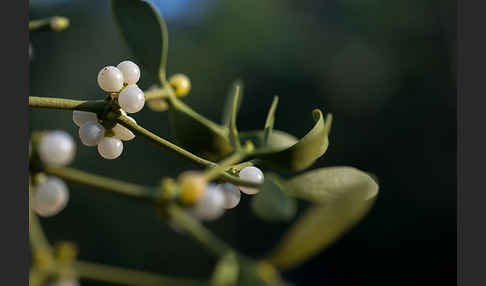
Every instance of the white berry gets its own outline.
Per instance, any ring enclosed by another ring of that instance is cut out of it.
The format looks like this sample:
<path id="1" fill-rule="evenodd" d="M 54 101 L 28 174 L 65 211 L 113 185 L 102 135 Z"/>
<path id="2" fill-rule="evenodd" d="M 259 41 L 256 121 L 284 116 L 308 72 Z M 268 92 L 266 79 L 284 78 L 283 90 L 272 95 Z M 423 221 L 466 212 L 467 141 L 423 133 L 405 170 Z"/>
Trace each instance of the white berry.
<path id="1" fill-rule="evenodd" d="M 106 66 L 99 71 L 97 80 L 100 88 L 107 92 L 116 92 L 120 90 L 123 86 L 124 79 L 123 76 L 122 72 L 117 68 L 113 66 Z"/>
<path id="2" fill-rule="evenodd" d="M 122 72 L 124 80 L 124 82 L 128 85 L 136 84 L 138 81 L 140 77 L 140 70 L 138 66 L 139 65 L 137 65 L 131 61 L 126 60 L 118 64 L 117 68 Z"/>
<path id="3" fill-rule="evenodd" d="M 69 197 L 68 189 L 65 183 L 60 179 L 56 177 L 48 177 L 45 181 L 39 184 L 34 188 L 32 198 L 32 209 L 39 215 L 45 217 L 49 217 L 55 215 L 64 209 L 67 204 Z"/>
<path id="4" fill-rule="evenodd" d="M 239 172 L 239 178 L 243 180 L 258 183 L 262 183 L 264 179 L 264 176 L 262 172 L 259 168 L 252 166 L 248 166 L 244 168 Z M 255 188 L 245 187 L 241 186 L 239 187 L 241 191 L 242 192 L 251 195 L 259 192 L 259 190 Z"/>
<path id="5" fill-rule="evenodd" d="M 122 125 L 120 124 L 116 124 L 112 129 L 113 132 L 115 137 L 121 140 L 126 141 L 132 140 L 135 136 L 131 131 Z M 136 122 L 132 117 L 128 116 L 127 117 L 127 118 L 136 124 Z"/>
<path id="6" fill-rule="evenodd" d="M 91 122 L 96 122 L 98 121 L 96 113 L 90 112 L 80 111 L 77 110 L 73 111 L 73 122 L 79 127 L 80 127 L 86 123 Z"/>
<path id="7" fill-rule="evenodd" d="M 225 197 L 225 202 L 223 206 L 226 209 L 230 209 L 236 207 L 240 201 L 241 197 L 241 193 L 239 189 L 234 185 L 229 183 L 225 183 L 218 186 L 222 189 L 222 190 Z"/>
<path id="8" fill-rule="evenodd" d="M 104 137 L 99 143 L 97 148 L 99 153 L 103 158 L 108 159 L 114 159 L 120 156 L 123 150 L 123 144 L 121 140 L 114 137 Z"/>
<path id="9" fill-rule="evenodd" d="M 210 184 L 206 189 L 203 195 L 192 208 L 191 211 L 193 215 L 202 220 L 214 220 L 221 216 L 224 212 L 225 197 L 223 193 L 222 189 L 214 184 Z"/>
<path id="10" fill-rule="evenodd" d="M 64 166 L 72 162 L 74 158 L 76 149 L 75 143 L 71 136 L 64 131 L 57 130 L 47 132 L 41 139 L 39 143 L 38 150 L 40 159 L 47 165 L 56 166 Z"/>
<path id="11" fill-rule="evenodd" d="M 96 146 L 103 138 L 105 133 L 105 129 L 102 125 L 97 122 L 88 122 L 80 127 L 79 130 L 79 136 L 82 143 L 87 146 Z"/>
<path id="12" fill-rule="evenodd" d="M 135 113 L 139 111 L 144 107 L 145 99 L 143 91 L 135 85 L 131 85 L 126 87 L 125 89 L 121 91 L 118 98 L 118 102 L 120 106 L 125 112 L 130 113 Z"/>

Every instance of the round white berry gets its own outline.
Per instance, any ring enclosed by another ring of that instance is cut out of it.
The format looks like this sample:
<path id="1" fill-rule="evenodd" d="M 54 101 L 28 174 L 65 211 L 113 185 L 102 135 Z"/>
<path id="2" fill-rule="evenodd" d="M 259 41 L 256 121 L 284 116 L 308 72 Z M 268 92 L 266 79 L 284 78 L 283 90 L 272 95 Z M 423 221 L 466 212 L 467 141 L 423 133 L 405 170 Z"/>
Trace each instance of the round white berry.
<path id="1" fill-rule="evenodd" d="M 79 136 L 82 143 L 87 146 L 96 146 L 101 140 L 104 136 L 105 132 L 105 128 L 100 124 L 97 122 L 88 122 L 80 127 L 79 130 Z"/>
<path id="2" fill-rule="evenodd" d="M 123 145 L 122 141 L 114 137 L 104 137 L 99 143 L 97 148 L 99 153 L 103 158 L 108 159 L 114 159 L 120 156 L 123 150 Z"/>
<path id="3" fill-rule="evenodd" d="M 34 188 L 33 192 L 31 205 L 33 210 L 39 215 L 45 217 L 49 217 L 55 215 L 64 209 L 67 204 L 69 197 L 68 189 L 65 183 L 60 179 L 56 177 L 47 177 L 45 181 L 39 184 Z"/>
<path id="4" fill-rule="evenodd" d="M 124 79 L 123 76 L 122 72 L 117 68 L 113 66 L 106 66 L 99 71 L 97 80 L 100 88 L 107 92 L 116 92 L 120 90 L 123 86 Z"/>
<path id="5" fill-rule="evenodd" d="M 192 208 L 191 211 L 194 216 L 202 220 L 214 220 L 221 216 L 224 212 L 225 197 L 221 188 L 214 184 L 209 184 L 205 191 L 203 195 L 196 203 Z"/>
<path id="6" fill-rule="evenodd" d="M 118 64 L 117 67 L 122 73 L 124 78 L 124 82 L 129 85 L 136 84 L 138 81 L 140 77 L 140 70 L 138 66 L 139 65 L 137 65 L 131 61 L 126 60 Z"/>
<path id="7" fill-rule="evenodd" d="M 40 159 L 47 165 L 56 166 L 63 166 L 71 163 L 74 158 L 76 149 L 75 143 L 71 136 L 67 132 L 59 130 L 47 132 L 41 139 L 39 143 L 38 150 Z"/>
<path id="8" fill-rule="evenodd" d="M 112 129 L 113 132 L 115 137 L 121 140 L 127 141 L 131 140 L 136 137 L 135 136 L 130 130 L 120 124 L 116 124 Z M 134 123 L 136 123 L 136 122 L 132 117 L 128 116 L 126 117 Z"/>
<path id="9" fill-rule="evenodd" d="M 79 127 L 80 127 L 86 123 L 91 122 L 96 122 L 98 121 L 96 113 L 74 110 L 73 113 L 73 122 Z"/>
<path id="10" fill-rule="evenodd" d="M 225 197 L 225 202 L 223 206 L 226 209 L 230 209 L 236 207 L 240 201 L 241 197 L 241 193 L 239 189 L 234 185 L 229 183 L 225 183 L 218 186 L 222 189 L 222 190 Z"/>
<path id="11" fill-rule="evenodd" d="M 118 98 L 118 102 L 120 106 L 125 112 L 130 113 L 135 113 L 139 111 L 144 107 L 145 99 L 143 91 L 135 85 L 131 85 L 126 87 L 125 89 L 121 91 Z"/>
<path id="12" fill-rule="evenodd" d="M 239 178 L 243 180 L 258 183 L 262 183 L 264 179 L 264 176 L 262 172 L 259 168 L 252 166 L 248 166 L 244 168 L 239 172 Z M 245 187 L 241 186 L 239 187 L 241 191 L 241 192 L 251 195 L 259 192 L 259 190 L 255 188 Z"/>

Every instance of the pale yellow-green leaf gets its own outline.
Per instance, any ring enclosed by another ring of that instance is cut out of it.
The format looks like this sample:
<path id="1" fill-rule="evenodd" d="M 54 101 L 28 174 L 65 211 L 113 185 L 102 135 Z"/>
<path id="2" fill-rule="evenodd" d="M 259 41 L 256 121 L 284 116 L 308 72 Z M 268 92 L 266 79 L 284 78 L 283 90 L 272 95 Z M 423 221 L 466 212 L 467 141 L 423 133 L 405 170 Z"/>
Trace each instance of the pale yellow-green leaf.
<path id="1" fill-rule="evenodd" d="M 332 244 L 364 216 L 371 207 L 378 192 L 378 185 L 374 179 L 364 172 L 351 167 L 333 167 L 331 168 L 323 168 L 311 171 L 298 176 L 288 181 L 288 192 L 296 196 L 317 203 L 304 212 L 288 231 L 270 256 L 269 261 L 281 269 L 287 269 L 298 265 Z"/>

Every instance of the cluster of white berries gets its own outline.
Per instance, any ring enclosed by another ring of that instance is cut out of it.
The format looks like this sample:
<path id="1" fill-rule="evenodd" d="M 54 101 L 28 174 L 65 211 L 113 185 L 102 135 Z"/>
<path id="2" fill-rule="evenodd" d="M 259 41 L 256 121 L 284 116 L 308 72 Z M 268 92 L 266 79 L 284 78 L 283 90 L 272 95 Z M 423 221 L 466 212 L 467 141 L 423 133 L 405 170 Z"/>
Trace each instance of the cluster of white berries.
<path id="1" fill-rule="evenodd" d="M 97 83 L 104 91 L 118 93 L 118 103 L 121 108 L 121 113 L 136 124 L 136 120 L 126 114 L 128 113 L 135 113 L 141 110 L 145 103 L 145 99 L 143 91 L 136 85 L 140 77 L 140 69 L 136 64 L 130 61 L 122 61 L 117 67 L 109 66 L 102 68 L 98 74 Z M 79 127 L 79 136 L 83 144 L 87 146 L 97 146 L 99 154 L 106 159 L 114 159 L 120 156 L 123 150 L 123 145 L 122 140 L 127 141 L 132 140 L 135 136 L 130 130 L 117 123 L 111 130 L 113 132 L 108 132 L 99 122 L 97 115 L 95 113 L 82 111 L 73 111 L 73 121 Z"/>
<path id="2" fill-rule="evenodd" d="M 31 199 L 31 208 L 39 215 L 45 217 L 54 216 L 65 208 L 69 198 L 69 194 L 67 186 L 62 179 L 52 176 L 48 176 L 34 186 Z M 58 167 L 70 164 L 74 158 L 76 149 L 76 144 L 70 135 L 64 131 L 57 130 L 47 132 L 42 136 L 37 147 L 39 157 L 46 166 Z"/>
<path id="3" fill-rule="evenodd" d="M 239 204 L 241 197 L 241 192 L 250 195 L 258 193 L 259 189 L 240 186 L 239 188 L 233 184 L 227 183 L 221 184 L 209 184 L 206 188 L 201 198 L 189 210 L 190 213 L 199 219 L 208 221 L 217 219 L 227 210 L 235 207 Z M 239 173 L 239 177 L 243 180 L 258 183 L 262 183 L 264 178 L 262 171 L 258 167 L 249 166 L 242 169 Z"/>

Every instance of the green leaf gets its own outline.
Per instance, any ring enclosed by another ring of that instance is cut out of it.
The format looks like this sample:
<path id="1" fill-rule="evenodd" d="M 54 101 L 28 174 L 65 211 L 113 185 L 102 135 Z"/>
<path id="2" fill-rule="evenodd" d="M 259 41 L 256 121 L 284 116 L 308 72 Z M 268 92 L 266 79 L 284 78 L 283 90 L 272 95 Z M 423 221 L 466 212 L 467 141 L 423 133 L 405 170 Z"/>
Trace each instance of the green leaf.
<path id="1" fill-rule="evenodd" d="M 265 145 L 267 144 L 269 136 L 272 133 L 275 121 L 275 114 L 278 103 L 279 97 L 275 96 L 271 106 L 267 115 L 267 116 L 264 128 L 264 139 Z"/>
<path id="2" fill-rule="evenodd" d="M 240 87 L 236 86 L 235 90 L 235 94 L 233 98 L 233 102 L 231 110 L 229 128 L 229 139 L 230 143 L 235 150 L 240 150 L 241 146 L 240 140 L 238 136 L 238 131 L 236 125 L 236 120 L 239 107 L 239 101 Z"/>
<path id="3" fill-rule="evenodd" d="M 271 263 L 282 269 L 287 269 L 298 265 L 327 247 L 328 247 L 366 215 L 375 200 L 379 187 L 375 180 L 366 173 L 351 167 L 333 167 L 331 168 L 322 168 L 305 173 L 287 181 L 287 185 L 289 193 L 317 204 L 309 208 L 295 223 L 284 236 L 269 259 Z"/>
<path id="4" fill-rule="evenodd" d="M 294 136 L 282 131 L 278 130 L 273 130 L 273 132 L 269 134 L 267 141 L 266 147 L 275 150 L 282 150 L 290 147 L 298 142 L 298 139 Z M 244 142 L 247 140 L 249 140 L 253 143 L 256 148 L 261 148 L 265 147 L 265 134 L 264 130 L 254 130 L 252 131 L 240 132 L 239 135 L 241 141 Z"/>
<path id="5" fill-rule="evenodd" d="M 254 157 L 261 159 L 263 163 L 272 167 L 280 169 L 284 169 L 294 171 L 299 171 L 307 168 L 311 165 L 326 152 L 329 144 L 328 135 L 329 134 L 333 115 L 329 114 L 324 122 L 323 113 L 317 109 L 313 111 L 313 117 L 315 121 L 314 127 L 302 138 L 295 144 L 288 148 L 283 150 L 269 147 L 263 148 L 255 152 Z"/>
<path id="6" fill-rule="evenodd" d="M 112 0 L 112 8 L 113 14 L 122 34 L 137 60 L 139 65 L 143 71 L 141 79 L 145 86 L 152 84 L 165 82 L 166 73 L 165 69 L 167 54 L 168 42 L 168 38 L 166 25 L 158 9 L 150 2 L 138 0 Z"/>
<path id="7" fill-rule="evenodd" d="M 226 98 L 223 109 L 222 118 L 222 126 L 226 127 L 230 127 L 229 126 L 231 119 L 231 115 L 233 108 L 234 96 L 235 98 L 236 93 L 236 89 L 239 88 L 239 93 L 237 103 L 237 107 L 236 111 L 238 111 L 241 105 L 241 104 L 243 97 L 244 86 L 242 81 L 241 80 L 237 80 L 235 81 L 234 81 L 230 90 Z"/>
<path id="8" fill-rule="evenodd" d="M 221 258 L 216 265 L 211 278 L 210 285 L 213 286 L 232 286 L 237 285 L 239 273 L 239 265 L 237 257 L 234 253 L 228 253 Z"/>
<path id="9" fill-rule="evenodd" d="M 271 173 L 269 174 L 265 174 L 265 179 L 259 193 L 253 196 L 251 203 L 251 207 L 254 213 L 263 220 L 271 222 L 280 221 L 289 221 L 295 216 L 297 209 L 297 204 L 295 198 L 289 196 L 285 189 L 285 183 L 276 175 Z"/>
<path id="10" fill-rule="evenodd" d="M 174 130 L 177 143 L 182 147 L 197 155 L 209 160 L 218 161 L 226 157 L 231 153 L 233 149 L 228 140 L 228 130 L 199 114 L 174 96 L 170 95 L 168 99 L 169 107 L 169 118 L 172 126 L 172 130 Z"/>

